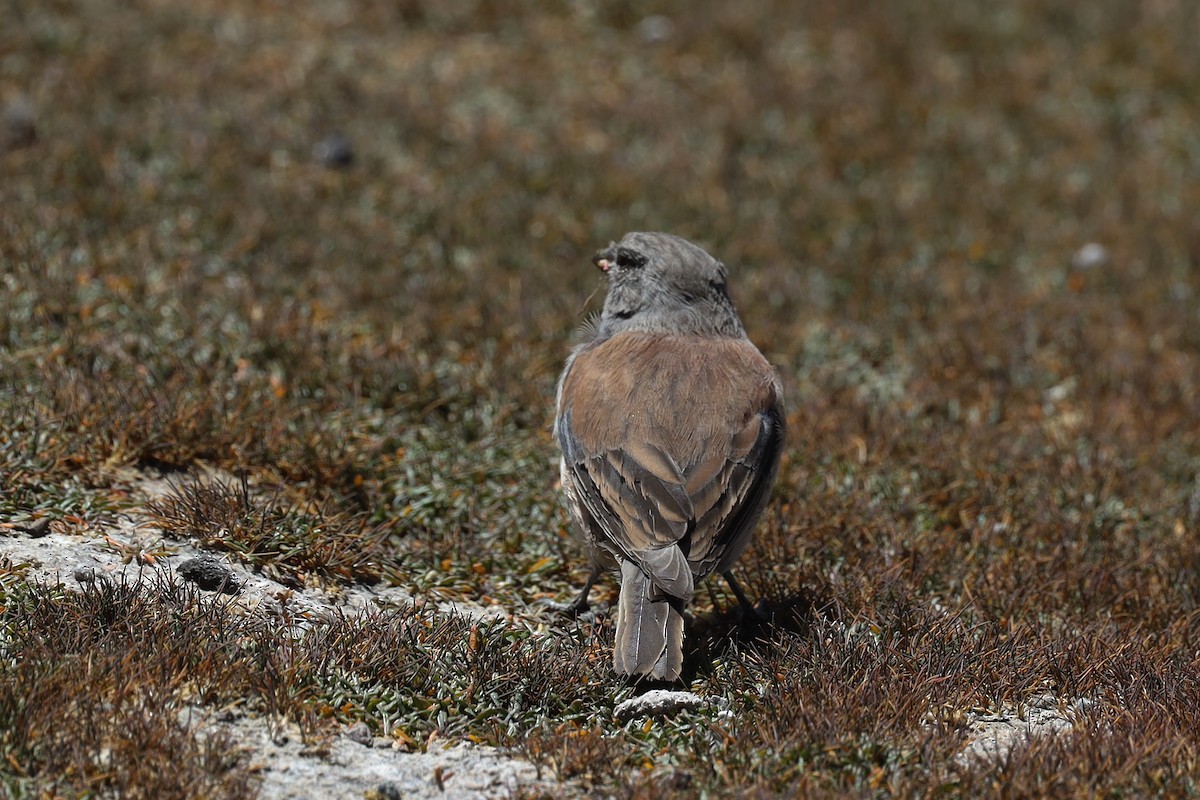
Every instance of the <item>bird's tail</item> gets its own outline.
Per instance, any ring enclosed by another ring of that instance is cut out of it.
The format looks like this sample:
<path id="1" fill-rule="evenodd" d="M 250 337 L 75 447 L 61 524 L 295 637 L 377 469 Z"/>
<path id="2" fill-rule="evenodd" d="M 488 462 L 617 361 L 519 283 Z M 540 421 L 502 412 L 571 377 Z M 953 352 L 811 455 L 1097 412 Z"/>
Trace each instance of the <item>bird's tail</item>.
<path id="1" fill-rule="evenodd" d="M 671 681 L 679 677 L 682 666 L 683 621 L 681 600 L 661 595 L 639 566 L 630 561 L 621 561 L 621 583 L 614 652 L 614 666 L 617 673 L 624 675 L 641 675 L 655 679 Z"/>

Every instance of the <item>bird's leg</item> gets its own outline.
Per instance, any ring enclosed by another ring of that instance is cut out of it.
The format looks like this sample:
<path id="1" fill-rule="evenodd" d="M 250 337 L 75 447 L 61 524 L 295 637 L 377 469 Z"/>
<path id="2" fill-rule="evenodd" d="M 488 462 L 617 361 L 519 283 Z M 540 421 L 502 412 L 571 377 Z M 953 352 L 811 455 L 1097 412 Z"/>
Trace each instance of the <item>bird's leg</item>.
<path id="1" fill-rule="evenodd" d="M 565 604 L 560 604 L 554 601 L 544 600 L 538 602 L 551 608 L 557 612 L 572 616 L 578 616 L 588 612 L 590 608 L 588 597 L 592 588 L 602 575 L 602 569 L 596 565 L 592 565 L 588 576 L 581 590 L 573 600 Z"/>
<path id="2" fill-rule="evenodd" d="M 721 575 L 726 581 L 737 599 L 744 615 L 754 619 L 760 622 L 766 622 L 767 618 L 765 614 L 749 602 L 748 598 L 734 577 L 731 571 L 725 571 Z"/>
<path id="3" fill-rule="evenodd" d="M 583 587 L 575 599 L 564 608 L 565 611 L 578 615 L 587 612 L 590 608 L 588 597 L 592 588 L 602 574 L 599 566 L 593 565 Z"/>

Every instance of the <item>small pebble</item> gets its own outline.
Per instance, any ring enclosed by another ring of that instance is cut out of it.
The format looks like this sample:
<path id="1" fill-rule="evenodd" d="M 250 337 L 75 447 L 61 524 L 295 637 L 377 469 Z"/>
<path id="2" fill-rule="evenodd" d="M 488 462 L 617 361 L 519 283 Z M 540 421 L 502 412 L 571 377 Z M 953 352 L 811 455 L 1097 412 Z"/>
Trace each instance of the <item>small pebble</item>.
<path id="1" fill-rule="evenodd" d="M 364 795 L 364 800 L 402 800 L 403 795 L 398 785 L 391 782 L 380 783 L 376 788 L 367 791 Z"/>
<path id="2" fill-rule="evenodd" d="M 691 692 L 662 690 L 651 690 L 641 695 L 622 702 L 614 710 L 615 717 L 622 722 L 646 716 L 667 716 L 682 710 L 697 710 L 710 705 L 705 699 Z"/>
<path id="3" fill-rule="evenodd" d="M 635 28 L 636 34 L 647 44 L 658 44 L 669 40 L 673 37 L 675 30 L 675 24 L 669 17 L 662 15 L 650 15 L 638 22 Z"/>
<path id="4" fill-rule="evenodd" d="M 342 169 L 351 166 L 355 159 L 354 149 L 349 139 L 341 133 L 334 133 L 324 139 L 314 147 L 314 158 L 325 167 L 333 169 Z"/>
<path id="5" fill-rule="evenodd" d="M 48 517 L 44 517 L 25 527 L 25 532 L 32 538 L 40 538 L 49 534 L 51 521 Z"/>
<path id="6" fill-rule="evenodd" d="M 1106 265 L 1109 260 L 1109 252 L 1105 246 L 1095 242 L 1084 244 L 1072 257 L 1072 267 L 1077 270 L 1092 270 Z"/>
<path id="7" fill-rule="evenodd" d="M 359 721 L 347 729 L 345 736 L 355 742 L 368 747 L 373 744 L 373 738 L 369 726 L 364 721 Z"/>
<path id="8" fill-rule="evenodd" d="M 82 566 L 77 566 L 73 571 L 72 576 L 79 583 L 84 584 L 93 582 L 99 577 L 94 566 L 86 565 Z"/>
<path id="9" fill-rule="evenodd" d="M 228 594 L 238 594 L 241 590 L 242 584 L 232 570 L 218 559 L 210 555 L 202 555 L 190 559 L 181 564 L 176 571 L 178 575 L 194 583 L 204 590 L 213 591 L 219 590 Z"/>
<path id="10" fill-rule="evenodd" d="M 2 122 L 0 129 L 0 150 L 15 150 L 33 145 L 37 139 L 36 123 L 32 107 L 24 97 L 17 97 L 5 104 L 0 115 Z"/>

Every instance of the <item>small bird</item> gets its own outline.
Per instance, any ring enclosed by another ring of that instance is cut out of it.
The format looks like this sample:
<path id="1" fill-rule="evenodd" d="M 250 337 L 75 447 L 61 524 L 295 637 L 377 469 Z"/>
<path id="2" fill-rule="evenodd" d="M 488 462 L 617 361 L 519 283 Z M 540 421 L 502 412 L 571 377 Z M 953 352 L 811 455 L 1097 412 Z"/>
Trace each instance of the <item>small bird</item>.
<path id="1" fill-rule="evenodd" d="M 570 516 L 583 534 L 592 568 L 585 587 L 569 608 L 582 612 L 592 587 L 603 571 L 619 572 L 621 584 L 613 659 L 617 674 L 676 681 L 682 669 L 683 615 L 699 581 L 715 571 L 724 576 L 744 608 L 750 604 L 729 570 L 746 548 L 769 495 L 785 438 L 785 416 L 780 382 L 773 368 L 747 336 L 728 294 L 726 266 L 698 246 L 673 234 L 633 232 L 597 253 L 592 261 L 608 276 L 608 292 L 599 319 L 584 332 L 590 338 L 572 350 L 558 383 L 554 432 L 562 452 L 561 480 Z"/>

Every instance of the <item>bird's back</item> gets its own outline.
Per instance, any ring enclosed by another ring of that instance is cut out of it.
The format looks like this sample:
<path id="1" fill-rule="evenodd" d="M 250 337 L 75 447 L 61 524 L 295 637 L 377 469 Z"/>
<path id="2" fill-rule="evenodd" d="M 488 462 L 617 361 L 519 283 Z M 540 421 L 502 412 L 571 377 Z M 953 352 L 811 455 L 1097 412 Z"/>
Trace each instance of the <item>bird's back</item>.
<path id="1" fill-rule="evenodd" d="M 782 412 L 779 387 L 773 368 L 746 338 L 720 338 L 625 332 L 579 349 L 563 379 L 559 402 L 560 428 L 565 420 L 568 429 L 558 432 L 565 456 L 585 466 L 580 479 L 595 482 L 610 505 L 618 505 L 616 517 L 635 529 L 625 531 L 635 549 L 665 545 L 670 537 L 679 542 L 696 577 L 708 574 L 725 556 L 739 534 L 729 526 L 754 521 L 741 519 L 739 512 L 748 501 L 760 505 L 755 486 L 772 478 L 782 438 Z M 638 532 L 638 499 L 651 500 L 650 526 L 671 528 L 673 535 L 662 537 L 660 531 Z"/>

